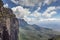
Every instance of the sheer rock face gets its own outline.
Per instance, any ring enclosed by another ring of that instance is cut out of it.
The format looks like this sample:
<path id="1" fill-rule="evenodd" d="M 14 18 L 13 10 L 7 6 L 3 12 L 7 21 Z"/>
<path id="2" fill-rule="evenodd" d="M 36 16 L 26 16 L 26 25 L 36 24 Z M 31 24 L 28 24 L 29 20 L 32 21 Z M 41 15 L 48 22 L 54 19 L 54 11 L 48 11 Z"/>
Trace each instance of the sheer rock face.
<path id="1" fill-rule="evenodd" d="M 13 14 L 12 10 L 8 8 L 4 8 L 3 6 L 3 2 L 0 0 L 0 40 L 18 40 L 18 29 L 19 31 L 18 26 L 18 20 L 14 14 Z"/>

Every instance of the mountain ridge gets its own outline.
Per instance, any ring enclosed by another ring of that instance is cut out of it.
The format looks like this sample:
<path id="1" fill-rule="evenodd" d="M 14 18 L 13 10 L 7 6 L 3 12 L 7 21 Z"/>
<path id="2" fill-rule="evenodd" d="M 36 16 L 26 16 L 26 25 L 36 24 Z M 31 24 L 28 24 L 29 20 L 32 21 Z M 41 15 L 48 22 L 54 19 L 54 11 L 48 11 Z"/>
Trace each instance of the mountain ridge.
<path id="1" fill-rule="evenodd" d="M 20 23 L 19 27 L 20 26 L 19 30 L 20 28 L 20 35 L 22 40 L 47 40 L 52 37 L 56 35 L 59 35 L 60 35 L 60 33 L 58 34 L 58 32 L 51 30 L 53 29 L 44 28 L 34 24 L 35 25 L 30 25 L 23 19 L 19 19 L 19 25 Z"/>

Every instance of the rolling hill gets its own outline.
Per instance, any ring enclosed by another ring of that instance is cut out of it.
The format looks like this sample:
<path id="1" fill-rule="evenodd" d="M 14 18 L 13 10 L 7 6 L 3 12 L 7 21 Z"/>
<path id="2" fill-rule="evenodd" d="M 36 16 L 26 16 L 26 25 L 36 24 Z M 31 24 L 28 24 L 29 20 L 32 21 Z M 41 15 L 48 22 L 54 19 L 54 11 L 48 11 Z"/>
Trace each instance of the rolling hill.
<path id="1" fill-rule="evenodd" d="M 20 37 L 19 35 L 19 40 L 49 40 L 47 39 L 51 38 L 56 35 L 60 35 L 60 32 L 57 32 L 53 30 L 48 28 L 44 28 L 34 24 L 35 25 L 32 25 L 28 24 L 25 20 L 21 19 L 19 19 L 19 23 L 20 29 L 19 27 L 20 34 L 19 32 Z"/>

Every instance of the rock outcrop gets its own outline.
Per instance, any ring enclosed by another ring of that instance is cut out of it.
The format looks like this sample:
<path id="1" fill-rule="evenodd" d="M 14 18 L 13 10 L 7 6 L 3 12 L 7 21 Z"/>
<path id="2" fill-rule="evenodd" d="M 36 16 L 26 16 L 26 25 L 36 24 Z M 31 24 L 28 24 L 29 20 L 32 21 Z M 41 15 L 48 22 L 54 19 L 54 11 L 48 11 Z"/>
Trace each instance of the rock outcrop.
<path id="1" fill-rule="evenodd" d="M 18 33 L 19 29 L 18 26 L 19 22 L 18 24 L 18 19 L 16 17 L 13 13 L 11 9 L 7 8 L 5 8 L 4 9 L 2 0 L 0 0 L 0 40 L 18 40 Z"/>

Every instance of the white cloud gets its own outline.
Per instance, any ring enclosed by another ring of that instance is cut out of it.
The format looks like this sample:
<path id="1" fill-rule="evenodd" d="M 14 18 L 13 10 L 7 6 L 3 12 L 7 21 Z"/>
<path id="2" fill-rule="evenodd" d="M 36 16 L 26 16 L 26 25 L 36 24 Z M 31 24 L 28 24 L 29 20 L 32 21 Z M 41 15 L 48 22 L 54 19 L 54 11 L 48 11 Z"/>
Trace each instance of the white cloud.
<path id="1" fill-rule="evenodd" d="M 36 18 L 39 18 L 43 15 L 39 12 L 38 12 L 41 8 L 42 7 L 38 7 L 37 10 L 36 10 L 33 12 L 32 13 L 30 16 L 32 16 Z"/>
<path id="2" fill-rule="evenodd" d="M 43 13 L 38 12 L 40 8 L 39 6 L 38 9 L 31 13 L 29 10 L 30 9 L 24 8 L 21 6 L 16 6 L 18 7 L 13 7 L 12 9 L 15 14 L 17 18 L 21 18 L 28 22 L 30 24 L 36 24 L 43 21 L 51 21 L 60 20 L 52 17 L 56 14 L 58 13 L 54 10 L 58 9 L 55 7 L 49 7 L 45 10 L 47 11 L 43 11 L 45 12 Z"/>
<path id="3" fill-rule="evenodd" d="M 10 0 L 13 2 L 17 4 L 23 5 L 26 6 L 33 6 L 43 0 Z"/>
<path id="4" fill-rule="evenodd" d="M 15 14 L 17 18 L 23 18 L 25 16 L 29 15 L 30 11 L 29 13 L 29 9 L 24 8 L 21 6 L 16 6 L 18 7 L 13 7 L 12 9 Z"/>
<path id="5" fill-rule="evenodd" d="M 25 6 L 35 6 L 36 4 L 40 5 L 42 4 L 43 3 L 48 5 L 52 3 L 52 2 L 56 2 L 56 0 L 10 0 L 13 2 L 17 4 L 19 4 Z M 41 4 L 40 4 L 40 3 L 41 3 Z"/>
<path id="6" fill-rule="evenodd" d="M 7 3 L 3 5 L 4 7 L 8 8 L 8 4 Z"/>
<path id="7" fill-rule="evenodd" d="M 34 17 L 30 18 L 25 16 L 24 19 L 27 23 L 28 21 L 28 24 L 35 24 L 39 23 L 39 20 L 36 18 L 32 18 Z"/>
<path id="8" fill-rule="evenodd" d="M 36 18 L 41 17 L 41 13 L 37 12 L 33 12 L 30 16 L 32 16 Z"/>
<path id="9" fill-rule="evenodd" d="M 52 3 L 52 2 L 56 2 L 58 0 L 45 0 L 44 3 L 48 5 Z"/>
<path id="10" fill-rule="evenodd" d="M 54 6 L 50 6 L 52 7 L 48 7 L 45 12 L 48 12 L 56 10 L 56 7 Z"/>
<path id="11" fill-rule="evenodd" d="M 38 9 L 31 13 L 27 16 L 24 17 L 24 20 L 28 22 L 29 24 L 33 24 L 38 23 L 40 18 L 41 18 L 42 14 L 38 12 L 40 9 L 40 7 L 38 7 Z M 29 16 L 29 17 L 28 18 L 28 16 Z"/>
<path id="12" fill-rule="evenodd" d="M 59 7 L 55 7 L 58 9 L 60 9 L 60 6 L 57 6 Z"/>
<path id="13" fill-rule="evenodd" d="M 48 7 L 44 13 L 42 14 L 43 16 L 48 18 L 51 17 L 56 14 L 56 10 L 55 12 L 56 8 L 57 7 L 52 6 L 54 7 Z"/>
<path id="14" fill-rule="evenodd" d="M 53 11 L 49 13 L 46 13 L 42 14 L 43 16 L 49 18 L 58 13 L 55 12 L 57 11 Z"/>
<path id="15" fill-rule="evenodd" d="M 12 9 L 17 18 L 23 19 L 28 22 L 31 23 L 36 23 L 37 20 L 40 19 L 41 15 L 42 14 L 38 12 L 38 9 L 41 9 L 39 8 L 32 13 L 28 10 L 30 9 L 24 8 L 21 6 L 16 6 L 18 7 L 13 7 Z"/>
<path id="16" fill-rule="evenodd" d="M 26 16 L 24 18 L 22 18 L 30 24 L 34 24 L 36 21 L 35 20 L 37 19 L 33 18 L 30 18 Z"/>

